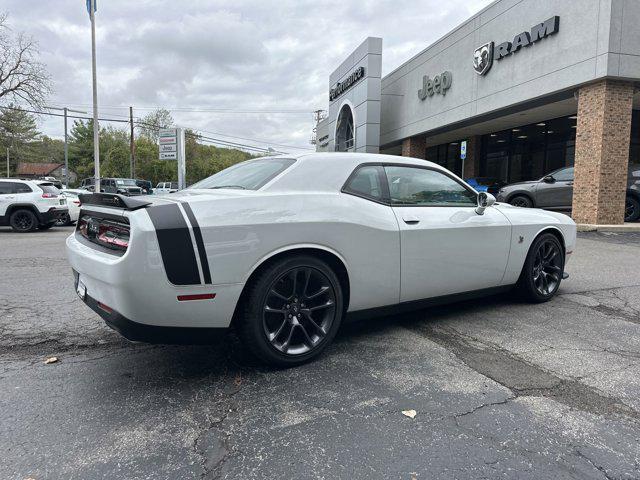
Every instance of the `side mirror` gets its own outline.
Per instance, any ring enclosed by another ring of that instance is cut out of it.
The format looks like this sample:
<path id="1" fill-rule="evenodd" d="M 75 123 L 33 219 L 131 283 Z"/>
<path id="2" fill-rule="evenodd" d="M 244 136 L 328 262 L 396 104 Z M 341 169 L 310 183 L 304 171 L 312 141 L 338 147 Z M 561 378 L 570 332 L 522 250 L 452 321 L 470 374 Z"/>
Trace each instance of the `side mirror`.
<path id="1" fill-rule="evenodd" d="M 548 175 L 544 177 L 543 180 L 546 183 L 554 183 L 556 181 L 553 175 Z"/>
<path id="2" fill-rule="evenodd" d="M 486 209 L 494 204 L 497 201 L 493 195 L 486 192 L 480 192 L 478 195 L 476 213 L 479 215 L 483 215 Z"/>

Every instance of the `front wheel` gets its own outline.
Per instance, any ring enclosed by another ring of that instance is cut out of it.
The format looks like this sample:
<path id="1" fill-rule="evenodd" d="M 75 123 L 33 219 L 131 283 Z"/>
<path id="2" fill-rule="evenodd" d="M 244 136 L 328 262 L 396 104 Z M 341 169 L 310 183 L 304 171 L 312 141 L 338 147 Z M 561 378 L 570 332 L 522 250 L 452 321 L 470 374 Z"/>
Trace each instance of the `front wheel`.
<path id="1" fill-rule="evenodd" d="M 564 270 L 564 257 L 562 245 L 556 236 L 546 232 L 535 239 L 529 251 L 517 285 L 517 288 L 524 299 L 534 303 L 541 303 L 551 300 L 556 294 L 560 286 Z"/>
<path id="2" fill-rule="evenodd" d="M 530 208 L 533 206 L 533 202 L 527 197 L 525 196 L 519 195 L 514 197 L 508 202 L 513 206 L 524 208 Z"/>
<path id="3" fill-rule="evenodd" d="M 624 222 L 632 222 L 638 220 L 640 217 L 640 201 L 633 197 L 627 195 L 625 205 L 625 215 Z"/>
<path id="4" fill-rule="evenodd" d="M 343 314 L 343 295 L 339 280 L 334 272 L 325 262 L 312 256 L 300 255 L 279 260 L 269 266 L 248 286 L 249 290 L 242 300 L 244 304 L 240 305 L 239 332 L 245 344 L 253 354 L 265 363 L 281 367 L 288 367 L 300 365 L 320 355 L 332 341 L 340 326 Z"/>

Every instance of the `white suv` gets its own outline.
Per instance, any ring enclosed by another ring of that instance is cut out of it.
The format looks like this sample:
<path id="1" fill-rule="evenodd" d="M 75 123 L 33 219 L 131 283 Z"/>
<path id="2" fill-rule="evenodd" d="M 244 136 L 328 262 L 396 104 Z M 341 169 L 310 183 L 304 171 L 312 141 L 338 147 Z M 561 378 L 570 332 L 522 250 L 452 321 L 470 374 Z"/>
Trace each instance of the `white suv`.
<path id="1" fill-rule="evenodd" d="M 68 213 L 67 200 L 51 182 L 14 179 L 0 179 L 0 226 L 9 225 L 17 232 L 29 232 L 38 229 L 44 230 L 53 227 L 58 217 Z"/>

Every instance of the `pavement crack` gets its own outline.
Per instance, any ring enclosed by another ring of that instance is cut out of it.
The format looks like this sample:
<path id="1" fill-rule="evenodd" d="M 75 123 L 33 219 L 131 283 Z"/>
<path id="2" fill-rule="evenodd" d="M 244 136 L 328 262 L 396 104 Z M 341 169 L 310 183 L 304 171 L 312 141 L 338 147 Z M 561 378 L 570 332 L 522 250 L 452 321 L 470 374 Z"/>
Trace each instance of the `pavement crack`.
<path id="1" fill-rule="evenodd" d="M 615 477 L 609 475 L 604 467 L 601 466 L 596 463 L 590 458 L 577 448 L 574 451 L 577 456 L 585 460 L 594 468 L 601 473 L 606 480 L 615 480 Z"/>
<path id="2" fill-rule="evenodd" d="M 623 415 L 636 421 L 640 421 L 640 413 L 618 399 L 607 396 L 599 391 L 572 378 L 562 378 L 524 360 L 508 350 L 465 335 L 450 327 L 431 324 L 411 324 L 406 327 L 439 344 L 451 352 L 468 367 L 510 390 L 512 396 L 501 404 L 522 396 L 533 396 L 549 398 L 575 409 L 598 415 Z M 478 409 L 485 408 L 481 405 Z"/>

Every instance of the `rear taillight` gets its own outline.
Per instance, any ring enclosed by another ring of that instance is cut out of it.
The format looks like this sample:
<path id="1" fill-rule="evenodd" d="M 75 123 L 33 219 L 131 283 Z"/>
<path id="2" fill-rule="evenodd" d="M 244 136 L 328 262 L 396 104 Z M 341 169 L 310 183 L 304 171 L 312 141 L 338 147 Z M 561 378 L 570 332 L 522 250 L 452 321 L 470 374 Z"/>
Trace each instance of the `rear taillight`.
<path id="1" fill-rule="evenodd" d="M 78 200 L 73 200 L 73 203 L 78 206 L 81 206 L 81 202 Z"/>
<path id="2" fill-rule="evenodd" d="M 42 196 L 42 198 L 57 198 L 57 195 L 50 193 L 43 193 Z"/>
<path id="3" fill-rule="evenodd" d="M 92 242 L 107 248 L 122 251 L 126 251 L 128 247 L 130 235 L 130 226 L 124 223 L 95 217 L 88 215 L 83 215 L 77 223 L 77 230 L 82 236 Z"/>

